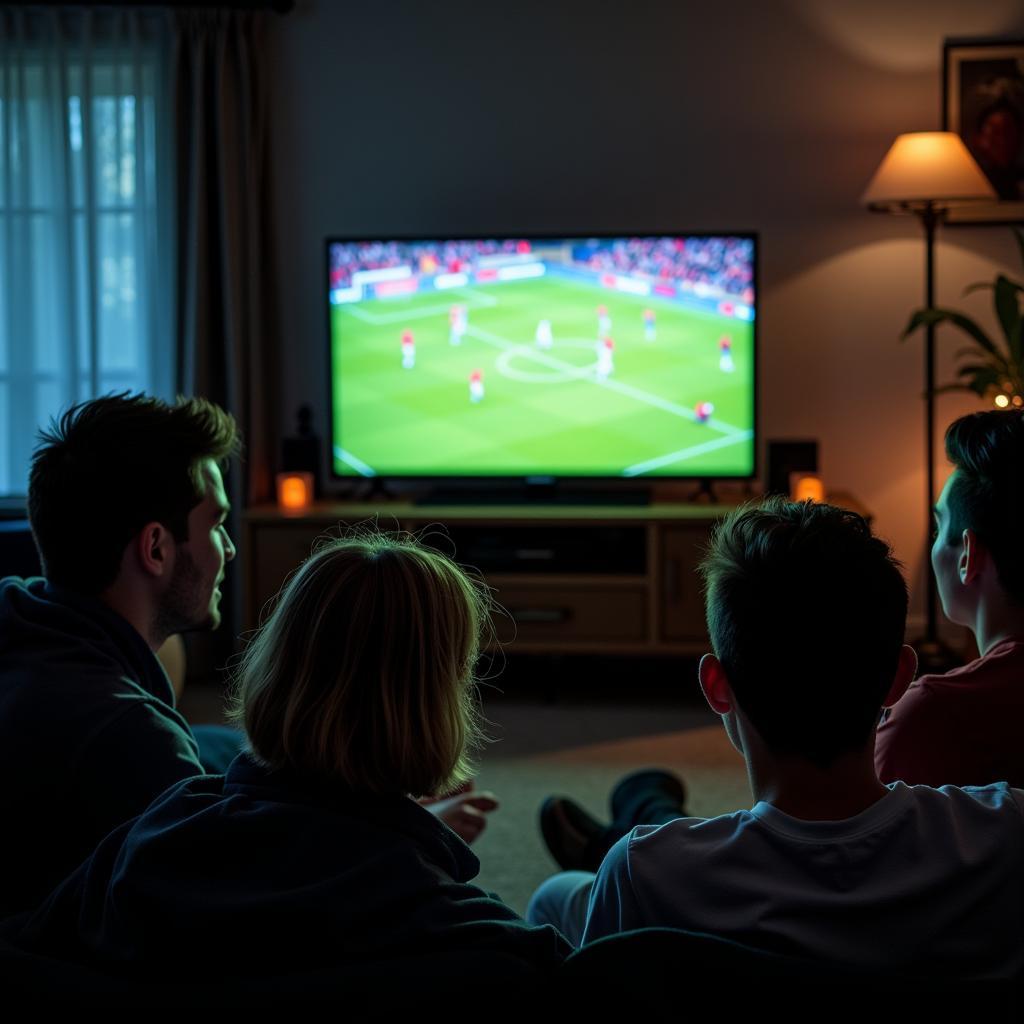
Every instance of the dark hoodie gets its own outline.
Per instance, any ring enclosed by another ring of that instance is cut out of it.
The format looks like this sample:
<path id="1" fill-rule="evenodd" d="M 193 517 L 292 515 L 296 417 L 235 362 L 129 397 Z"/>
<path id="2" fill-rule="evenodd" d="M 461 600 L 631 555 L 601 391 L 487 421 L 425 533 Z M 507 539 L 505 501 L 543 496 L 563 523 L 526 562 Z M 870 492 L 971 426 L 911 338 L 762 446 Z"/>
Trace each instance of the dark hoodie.
<path id="1" fill-rule="evenodd" d="M 57 587 L 40 578 L 25 581 L 14 577 L 0 580 L 0 778 L 0 814 L 4 837 L 0 848 L 0 914 L 33 909 L 83 861 L 109 831 L 140 813 L 170 785 L 203 772 L 196 742 L 185 719 L 175 710 L 173 688 L 158 659 L 130 624 L 98 600 Z"/>
<path id="2" fill-rule="evenodd" d="M 38 952 L 133 978 L 158 977 L 187 950 L 217 950 L 216 958 L 189 958 L 193 981 L 213 976 L 226 985 L 239 979 L 328 971 L 353 976 L 393 964 L 393 983 L 401 993 L 403 983 L 441 990 L 456 979 L 435 977 L 440 962 L 467 979 L 492 974 L 553 969 L 571 950 L 554 928 L 528 926 L 504 903 L 468 883 L 480 870 L 476 856 L 446 825 L 406 796 L 374 797 L 350 793 L 265 768 L 244 753 L 233 761 L 226 775 L 190 779 L 167 792 L 134 822 L 127 823 L 103 841 L 90 859 L 56 891 L 28 925 L 20 942 Z"/>

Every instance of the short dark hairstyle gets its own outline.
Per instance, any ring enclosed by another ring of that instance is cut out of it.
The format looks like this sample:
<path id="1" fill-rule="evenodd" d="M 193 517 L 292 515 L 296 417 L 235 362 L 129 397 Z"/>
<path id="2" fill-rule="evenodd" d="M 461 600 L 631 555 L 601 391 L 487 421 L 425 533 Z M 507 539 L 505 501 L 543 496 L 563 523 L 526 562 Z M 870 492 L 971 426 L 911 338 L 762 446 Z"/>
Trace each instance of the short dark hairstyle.
<path id="1" fill-rule="evenodd" d="M 954 421 L 947 430 L 945 437 L 946 454 L 957 472 L 947 497 L 949 515 L 945 541 L 950 544 L 958 544 L 965 529 L 971 528 L 992 554 L 999 581 L 1013 602 L 1024 605 L 1024 410 L 1008 409 L 973 413 Z"/>
<path id="2" fill-rule="evenodd" d="M 861 515 L 830 505 L 770 498 L 759 505 L 746 505 L 729 514 L 715 530 L 700 569 L 705 579 L 707 621 L 714 650 L 722 664 L 737 702 L 769 748 L 778 753 L 800 756 L 826 768 L 839 754 L 863 749 L 876 725 L 882 704 L 895 677 L 904 636 L 908 597 L 906 583 L 887 543 L 873 536 Z"/>
<path id="3" fill-rule="evenodd" d="M 160 521 L 178 541 L 188 539 L 188 513 L 204 498 L 205 484 L 199 463 L 208 458 L 222 465 L 239 451 L 240 443 L 234 419 L 218 406 L 202 398 L 179 399 L 174 405 L 140 394 L 112 394 L 75 405 L 41 432 L 30 470 L 28 501 L 29 518 L 46 577 L 53 582 L 84 593 L 97 594 L 116 580 L 126 545 L 147 522 Z"/>

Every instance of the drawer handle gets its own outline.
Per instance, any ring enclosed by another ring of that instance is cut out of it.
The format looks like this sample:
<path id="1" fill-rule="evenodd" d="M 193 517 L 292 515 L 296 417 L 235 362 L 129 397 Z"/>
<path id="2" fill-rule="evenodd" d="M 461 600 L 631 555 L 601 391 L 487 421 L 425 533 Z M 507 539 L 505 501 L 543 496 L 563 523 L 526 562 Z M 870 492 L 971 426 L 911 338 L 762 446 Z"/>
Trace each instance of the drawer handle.
<path id="1" fill-rule="evenodd" d="M 555 553 L 553 549 L 532 548 L 522 548 L 514 550 L 515 558 L 520 561 L 549 561 L 555 558 Z"/>
<path id="2" fill-rule="evenodd" d="M 509 609 L 510 614 L 516 623 L 562 623 L 571 620 L 571 608 L 523 608 L 521 609 Z"/>

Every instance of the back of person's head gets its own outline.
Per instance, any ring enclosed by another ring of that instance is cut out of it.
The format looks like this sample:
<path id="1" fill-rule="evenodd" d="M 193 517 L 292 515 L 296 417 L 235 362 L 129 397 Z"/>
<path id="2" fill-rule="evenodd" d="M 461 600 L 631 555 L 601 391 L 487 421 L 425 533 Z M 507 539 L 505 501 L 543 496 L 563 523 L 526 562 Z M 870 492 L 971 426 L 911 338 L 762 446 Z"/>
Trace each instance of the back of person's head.
<path id="1" fill-rule="evenodd" d="M 297 570 L 280 594 L 273 612 L 246 649 L 236 676 L 231 717 L 244 728 L 254 754 L 268 766 L 360 793 L 427 795 L 444 793 L 472 777 L 471 753 L 481 740 L 473 674 L 483 630 L 489 625 L 487 590 L 448 558 L 409 537 L 372 533 L 326 542 Z"/>
<path id="2" fill-rule="evenodd" d="M 903 643 L 907 605 L 907 586 L 887 544 L 873 536 L 865 520 L 856 513 L 829 505 L 770 498 L 758 506 L 746 505 L 728 515 L 715 530 L 701 569 L 705 579 L 707 621 L 714 650 L 723 667 L 737 704 L 775 754 L 799 756 L 825 768 L 841 754 L 863 749 L 876 726 L 883 701 L 894 680 Z"/>
<path id="3" fill-rule="evenodd" d="M 1014 603 L 1024 605 L 1024 410 L 1010 409 L 972 413 L 954 421 L 947 430 L 945 440 L 946 454 L 957 470 L 947 495 L 948 519 L 945 542 L 960 545 L 964 529 L 972 529 L 991 554 L 1000 584 Z"/>
<path id="4" fill-rule="evenodd" d="M 106 396 L 71 407 L 40 436 L 29 475 L 28 512 L 46 577 L 53 582 L 85 593 L 98 594 L 117 579 L 126 545 L 148 522 L 161 522 L 177 541 L 188 540 L 188 513 L 203 500 L 205 485 L 200 463 L 208 458 L 222 464 L 240 448 L 234 418 L 213 403 L 201 398 L 180 399 L 173 406 L 151 396 L 123 394 Z"/>

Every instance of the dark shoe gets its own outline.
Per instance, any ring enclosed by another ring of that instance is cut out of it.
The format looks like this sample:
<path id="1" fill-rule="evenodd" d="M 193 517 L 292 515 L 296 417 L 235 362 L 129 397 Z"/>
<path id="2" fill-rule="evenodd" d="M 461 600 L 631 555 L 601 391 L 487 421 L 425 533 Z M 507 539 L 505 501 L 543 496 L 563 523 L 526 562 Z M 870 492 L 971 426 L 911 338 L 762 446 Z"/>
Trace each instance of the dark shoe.
<path id="1" fill-rule="evenodd" d="M 683 780 L 676 775 L 662 770 L 642 770 L 626 776 L 616 784 L 610 799 L 613 821 L 627 829 L 640 824 L 659 824 L 686 815 L 685 804 L 687 793 Z"/>
<path id="2" fill-rule="evenodd" d="M 540 828 L 549 852 L 563 870 L 596 871 L 607 849 L 606 828 L 578 804 L 567 797 L 548 797 L 540 807 Z"/>

